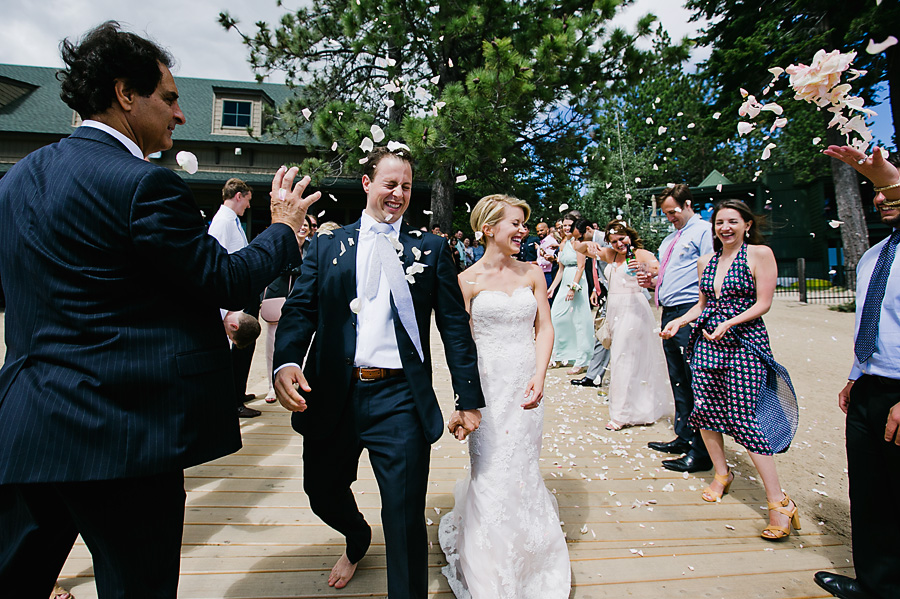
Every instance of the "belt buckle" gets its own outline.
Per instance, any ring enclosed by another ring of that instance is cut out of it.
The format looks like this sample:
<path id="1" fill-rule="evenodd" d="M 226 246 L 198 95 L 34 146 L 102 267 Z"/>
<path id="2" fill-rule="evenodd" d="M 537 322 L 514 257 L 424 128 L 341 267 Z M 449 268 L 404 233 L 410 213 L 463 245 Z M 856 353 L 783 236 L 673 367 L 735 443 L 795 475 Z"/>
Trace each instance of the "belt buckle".
<path id="1" fill-rule="evenodd" d="M 379 369 L 371 368 L 366 368 L 360 367 L 358 370 L 358 379 L 361 381 L 366 381 L 377 380 L 377 373 L 372 372 L 372 376 L 364 376 L 369 372 L 374 371 Z"/>

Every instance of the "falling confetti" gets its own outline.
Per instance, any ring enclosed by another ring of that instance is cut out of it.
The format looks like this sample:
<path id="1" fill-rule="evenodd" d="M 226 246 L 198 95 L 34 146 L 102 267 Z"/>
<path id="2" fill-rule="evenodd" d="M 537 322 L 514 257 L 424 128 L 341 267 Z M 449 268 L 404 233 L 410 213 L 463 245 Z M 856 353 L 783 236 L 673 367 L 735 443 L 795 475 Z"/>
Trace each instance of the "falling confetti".
<path id="1" fill-rule="evenodd" d="M 373 142 L 377 143 L 384 139 L 385 135 L 383 130 L 377 125 L 373 124 L 370 129 L 371 135 L 372 133 L 372 138 Z"/>
<path id="2" fill-rule="evenodd" d="M 359 147 L 365 152 L 370 152 L 374 149 L 374 144 L 372 139 L 366 136 L 362 141 Z"/>
<path id="3" fill-rule="evenodd" d="M 828 224 L 833 228 L 837 228 L 841 226 L 845 222 L 838 220 L 830 220 Z"/>
<path id="4" fill-rule="evenodd" d="M 558 209 L 560 213 L 565 212 L 569 208 L 568 204 L 563 203 L 563 204 L 560 205 Z"/>
<path id="5" fill-rule="evenodd" d="M 332 143 L 331 150 L 332 151 L 336 151 L 338 147 L 338 142 L 336 141 Z"/>
<path id="6" fill-rule="evenodd" d="M 876 43 L 871 38 L 865 52 L 869 54 L 878 54 L 885 51 L 888 48 L 898 43 L 898 39 L 894 36 L 890 36 L 882 42 Z"/>
<path id="7" fill-rule="evenodd" d="M 308 122 L 309 121 L 312 113 L 310 109 L 308 108 L 304 108 L 301 112 L 301 113 L 305 118 Z"/>
<path id="8" fill-rule="evenodd" d="M 466 181 L 467 180 L 467 176 L 463 174 L 464 175 L 458 175 L 456 178 L 456 183 L 461 183 Z"/>
<path id="9" fill-rule="evenodd" d="M 190 174 L 196 173 L 199 167 L 197 158 L 193 153 L 186 151 L 181 151 L 176 154 L 176 162 L 184 171 Z"/>

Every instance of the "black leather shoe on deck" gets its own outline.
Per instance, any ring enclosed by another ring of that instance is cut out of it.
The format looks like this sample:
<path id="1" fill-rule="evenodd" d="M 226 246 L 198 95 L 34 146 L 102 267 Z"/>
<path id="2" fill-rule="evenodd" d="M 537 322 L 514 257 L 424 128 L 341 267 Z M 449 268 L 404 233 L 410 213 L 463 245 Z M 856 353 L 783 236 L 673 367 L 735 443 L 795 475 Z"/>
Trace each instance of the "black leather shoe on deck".
<path id="1" fill-rule="evenodd" d="M 251 418 L 256 417 L 261 415 L 261 411 L 248 407 L 242 404 L 238 409 L 238 416 L 241 418 Z"/>
<path id="2" fill-rule="evenodd" d="M 575 385 L 590 387 L 600 387 L 601 385 L 596 385 L 593 379 L 586 376 L 579 379 L 574 379 L 570 380 L 570 384 Z"/>
<path id="3" fill-rule="evenodd" d="M 815 582 L 822 588 L 836 597 L 843 599 L 871 599 L 871 596 L 863 590 L 859 582 L 855 579 L 835 573 L 820 571 L 814 575 Z"/>
<path id="4" fill-rule="evenodd" d="M 679 472 L 687 472 L 691 473 L 701 471 L 706 471 L 712 469 L 713 465 L 710 458 L 698 458 L 694 452 L 689 452 L 680 458 L 664 460 L 662 462 L 663 467 L 669 470 Z"/>
<path id="5" fill-rule="evenodd" d="M 670 442 L 649 442 L 647 446 L 656 451 L 673 454 L 684 454 L 690 451 L 691 445 L 679 437 L 675 437 L 677 438 Z"/>

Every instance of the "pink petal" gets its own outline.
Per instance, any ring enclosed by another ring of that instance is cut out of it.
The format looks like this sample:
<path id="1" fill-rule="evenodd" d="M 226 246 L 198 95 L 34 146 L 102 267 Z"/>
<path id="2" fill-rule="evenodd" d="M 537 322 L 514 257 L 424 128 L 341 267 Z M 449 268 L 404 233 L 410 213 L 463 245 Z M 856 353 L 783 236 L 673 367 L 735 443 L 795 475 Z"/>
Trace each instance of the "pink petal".
<path id="1" fill-rule="evenodd" d="M 898 39 L 894 36 L 889 36 L 887 39 L 880 43 L 876 43 L 871 38 L 865 52 L 871 54 L 878 54 L 882 52 L 888 48 L 898 43 Z"/>

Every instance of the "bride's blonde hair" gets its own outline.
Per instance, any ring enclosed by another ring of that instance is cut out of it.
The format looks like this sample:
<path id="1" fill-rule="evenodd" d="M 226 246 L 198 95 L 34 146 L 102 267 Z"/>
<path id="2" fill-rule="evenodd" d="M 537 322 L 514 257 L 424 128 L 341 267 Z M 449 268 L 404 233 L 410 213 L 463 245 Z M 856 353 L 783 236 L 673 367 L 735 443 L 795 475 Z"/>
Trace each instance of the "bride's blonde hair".
<path id="1" fill-rule="evenodd" d="M 530 217 L 531 211 L 530 206 L 524 201 L 509 195 L 501 194 L 491 194 L 480 199 L 472 211 L 470 218 L 470 224 L 478 239 L 485 225 L 494 226 L 502 220 L 506 206 L 521 208 L 524 213 L 524 219 L 526 223 Z M 484 243 L 483 239 L 480 240 Z"/>

